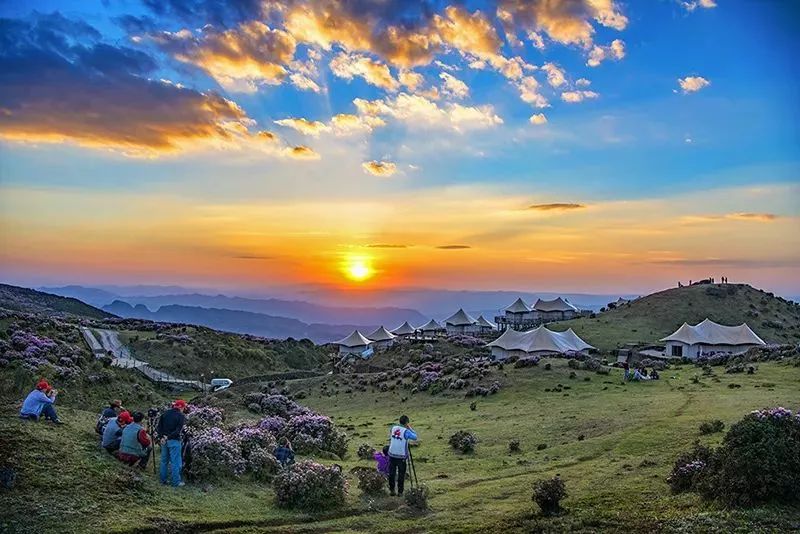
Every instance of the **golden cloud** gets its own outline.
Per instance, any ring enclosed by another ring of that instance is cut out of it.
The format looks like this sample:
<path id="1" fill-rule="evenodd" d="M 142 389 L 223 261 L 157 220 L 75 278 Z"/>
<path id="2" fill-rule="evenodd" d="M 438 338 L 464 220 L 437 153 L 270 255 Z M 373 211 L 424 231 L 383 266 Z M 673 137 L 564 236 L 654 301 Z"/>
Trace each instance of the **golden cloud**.
<path id="1" fill-rule="evenodd" d="M 360 114 L 371 116 L 389 116 L 405 122 L 411 126 L 428 126 L 438 128 L 449 128 L 459 131 L 488 128 L 503 123 L 502 119 L 494 113 L 494 108 L 490 105 L 470 107 L 455 103 L 446 104 L 444 108 L 424 96 L 401 93 L 394 98 L 382 99 L 370 101 L 358 98 L 353 101 Z"/>
<path id="2" fill-rule="evenodd" d="M 290 157 L 295 159 L 310 160 L 316 160 L 320 159 L 319 154 L 314 151 L 314 150 L 307 146 L 301 145 L 299 146 L 290 147 L 285 150 L 286 155 Z"/>
<path id="3" fill-rule="evenodd" d="M 582 209 L 586 208 L 585 204 L 573 203 L 548 203 L 546 204 L 537 204 L 531 205 L 526 208 L 530 210 L 543 211 L 566 211 Z"/>
<path id="4" fill-rule="evenodd" d="M 354 54 L 340 53 L 330 62 L 329 66 L 333 74 L 338 77 L 350 80 L 357 76 L 362 78 L 368 83 L 389 91 L 394 91 L 398 90 L 400 84 L 392 75 L 388 67 L 384 64 L 362 55 Z"/>
<path id="5" fill-rule="evenodd" d="M 293 129 L 305 135 L 310 135 L 315 137 L 319 136 L 320 133 L 328 130 L 328 126 L 319 121 L 315 121 L 302 118 L 288 118 L 274 121 L 275 124 Z"/>
<path id="6" fill-rule="evenodd" d="M 577 90 L 573 91 L 566 91 L 561 94 L 561 98 L 564 102 L 571 103 L 577 103 L 581 102 L 586 99 L 595 99 L 599 97 L 599 94 L 593 91 L 583 90 Z"/>
<path id="7" fill-rule="evenodd" d="M 684 93 L 696 92 L 706 87 L 712 83 L 710 81 L 700 76 L 689 76 L 678 80 L 680 86 Z"/>
<path id="8" fill-rule="evenodd" d="M 469 245 L 455 244 L 450 244 L 446 245 L 440 245 L 435 247 L 435 248 L 443 250 L 457 250 L 468 249 L 473 248 Z"/>
<path id="9" fill-rule="evenodd" d="M 388 161 L 370 161 L 362 163 L 362 169 L 367 173 L 375 176 L 386 177 L 394 175 L 396 171 L 396 164 Z"/>

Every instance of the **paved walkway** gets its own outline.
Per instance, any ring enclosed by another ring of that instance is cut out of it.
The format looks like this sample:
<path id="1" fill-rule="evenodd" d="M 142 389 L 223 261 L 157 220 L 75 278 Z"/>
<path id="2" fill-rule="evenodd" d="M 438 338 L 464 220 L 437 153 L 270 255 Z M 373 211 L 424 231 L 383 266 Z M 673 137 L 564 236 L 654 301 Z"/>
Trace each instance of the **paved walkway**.
<path id="1" fill-rule="evenodd" d="M 112 365 L 117 367 L 137 370 L 153 381 L 159 383 L 165 383 L 194 388 L 200 390 L 204 388 L 200 381 L 179 378 L 154 368 L 146 362 L 133 358 L 128 349 L 119 338 L 118 332 L 113 330 L 97 329 L 98 338 L 90 328 L 81 327 L 81 333 L 92 351 L 97 356 L 112 354 Z"/>

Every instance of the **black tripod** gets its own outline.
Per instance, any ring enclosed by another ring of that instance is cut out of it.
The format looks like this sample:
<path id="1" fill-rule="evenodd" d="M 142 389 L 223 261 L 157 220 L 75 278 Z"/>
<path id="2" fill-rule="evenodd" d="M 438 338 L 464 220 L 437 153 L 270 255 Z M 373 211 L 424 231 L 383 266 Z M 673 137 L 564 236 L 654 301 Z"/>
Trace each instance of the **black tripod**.
<path id="1" fill-rule="evenodd" d="M 153 431 L 155 424 L 156 418 L 157 416 L 153 415 L 151 410 L 148 419 L 148 432 L 150 437 L 151 445 L 151 449 L 153 469 L 154 475 L 157 474 L 156 461 L 156 455 L 155 451 L 156 447 L 156 444 Z"/>
<path id="2" fill-rule="evenodd" d="M 419 485 L 413 460 L 412 452 L 410 447 L 407 449 L 408 453 L 409 465 L 410 474 L 409 481 L 411 482 L 412 490 L 415 485 L 419 488 Z"/>

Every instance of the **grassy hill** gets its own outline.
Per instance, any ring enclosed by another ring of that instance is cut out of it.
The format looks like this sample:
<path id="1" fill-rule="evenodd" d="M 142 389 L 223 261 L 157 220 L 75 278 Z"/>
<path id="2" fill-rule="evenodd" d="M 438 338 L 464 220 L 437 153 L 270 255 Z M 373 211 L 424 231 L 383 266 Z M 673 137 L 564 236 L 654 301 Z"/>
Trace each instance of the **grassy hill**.
<path id="1" fill-rule="evenodd" d="M 604 351 L 610 350 L 628 343 L 644 342 L 652 343 L 670 334 L 685 322 L 695 324 L 707 318 L 725 325 L 738 325 L 745 322 L 767 343 L 800 343 L 800 305 L 744 284 L 715 284 L 669 289 L 643 297 L 621 307 L 597 314 L 595 318 L 582 318 L 550 324 L 549 328 L 560 331 L 570 327 L 589 343 Z"/>
<path id="2" fill-rule="evenodd" d="M 25 288 L 0 283 L 0 307 L 9 310 L 60 316 L 74 316 L 97 319 L 102 319 L 115 317 L 114 315 L 84 303 L 74 298 L 63 297 Z"/>
<path id="3" fill-rule="evenodd" d="M 18 471 L 15 489 L 0 492 L 0 530 L 11 532 L 383 532 L 399 533 L 438 532 L 512 533 L 527 532 L 786 532 L 800 521 L 800 509 L 787 507 L 761 507 L 748 510 L 727 510 L 700 500 L 696 494 L 671 495 L 665 479 L 676 456 L 698 439 L 705 444 L 718 444 L 723 434 L 699 435 L 698 424 L 718 417 L 729 426 L 751 410 L 781 404 L 796 410 L 800 368 L 786 363 L 761 363 L 755 375 L 729 375 L 716 368 L 718 374 L 692 382 L 699 369 L 688 366 L 664 372 L 662 381 L 622 385 L 616 368 L 609 377 L 580 370 L 572 380 L 565 360 L 548 360 L 553 368 L 505 369 L 499 373 L 504 387 L 496 395 L 478 399 L 476 411 L 457 393 L 433 397 L 423 392 L 401 402 L 407 391 L 345 393 L 339 376 L 290 381 L 289 388 L 309 394 L 302 402 L 333 417 L 351 436 L 349 457 L 340 463 L 347 473 L 355 466 L 374 466 L 354 456 L 360 443 L 384 444 L 389 425 L 404 411 L 421 437 L 413 453 L 418 476 L 431 490 L 429 514 L 413 514 L 396 498 L 361 499 L 355 479 L 349 474 L 351 492 L 343 509 L 322 513 L 301 513 L 276 508 L 271 486 L 245 478 L 208 485 L 190 485 L 180 491 L 160 485 L 150 469 L 143 473 L 122 466 L 97 448 L 91 429 L 95 412 L 64 408 L 65 427 L 23 423 L 12 417 L 14 407 L 0 404 L 0 460 Z M 559 474 L 567 485 L 566 516 L 541 518 L 531 501 L 532 481 Z M 480 440 L 473 455 L 456 454 L 447 445 L 448 437 L 459 428 L 475 432 Z M 213 396 L 223 405 L 241 407 L 227 412 L 229 422 L 251 417 L 241 406 L 242 387 Z M 509 440 L 520 439 L 522 453 L 508 453 Z M 328 381 L 328 390 L 341 390 L 337 396 L 322 394 L 320 380 Z M 554 393 L 557 383 L 571 388 Z"/>

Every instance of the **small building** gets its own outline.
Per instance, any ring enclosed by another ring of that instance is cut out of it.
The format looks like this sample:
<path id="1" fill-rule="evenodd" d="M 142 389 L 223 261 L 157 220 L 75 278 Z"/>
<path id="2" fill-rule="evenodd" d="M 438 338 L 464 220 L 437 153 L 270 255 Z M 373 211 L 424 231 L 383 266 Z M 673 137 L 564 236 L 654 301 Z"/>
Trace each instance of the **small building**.
<path id="1" fill-rule="evenodd" d="M 543 356 L 549 354 L 585 353 L 594 348 L 583 340 L 571 329 L 564 332 L 553 332 L 542 325 L 535 329 L 527 331 L 518 331 L 511 329 L 505 330 L 501 336 L 486 345 L 491 348 L 492 358 L 502 360 L 512 356 L 522 357 L 534 355 Z"/>
<path id="2" fill-rule="evenodd" d="M 484 315 L 480 315 L 477 320 L 477 325 L 479 329 L 479 334 L 487 334 L 492 332 L 497 329 L 497 325 L 489 321 L 482 316 Z"/>
<path id="3" fill-rule="evenodd" d="M 477 324 L 477 320 L 468 314 L 462 309 L 460 309 L 445 320 L 445 328 L 448 335 L 461 334 L 478 334 L 480 329 Z"/>
<path id="4" fill-rule="evenodd" d="M 424 337 L 432 337 L 443 334 L 447 331 L 443 326 L 433 319 L 432 318 L 429 322 L 419 328 L 420 329 Z"/>
<path id="5" fill-rule="evenodd" d="M 372 341 L 361 334 L 359 330 L 354 330 L 350 335 L 333 343 L 339 347 L 339 355 L 345 355 L 352 354 L 360 356 L 371 351 Z"/>
<path id="6" fill-rule="evenodd" d="M 666 356 L 686 358 L 693 360 L 705 354 L 720 353 L 741 354 L 753 347 L 765 345 L 765 342 L 744 323 L 738 326 L 727 326 L 718 324 L 707 318 L 694 326 L 685 323 L 671 335 L 661 339 L 666 345 L 665 352 Z"/>
<path id="7" fill-rule="evenodd" d="M 411 337 L 415 334 L 416 330 L 407 320 L 403 324 L 391 331 L 391 333 L 397 337 L 406 338 Z"/>
<path id="8" fill-rule="evenodd" d="M 534 319 L 538 320 L 543 323 L 547 322 L 571 319 L 580 315 L 578 308 L 571 304 L 568 300 L 559 297 L 555 299 L 549 300 L 538 299 L 533 307 L 533 311 Z"/>
<path id="9" fill-rule="evenodd" d="M 376 350 L 388 348 L 393 345 L 396 337 L 382 326 L 381 326 L 367 336 L 373 342 L 373 346 Z"/>

